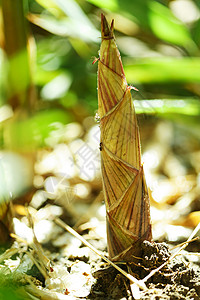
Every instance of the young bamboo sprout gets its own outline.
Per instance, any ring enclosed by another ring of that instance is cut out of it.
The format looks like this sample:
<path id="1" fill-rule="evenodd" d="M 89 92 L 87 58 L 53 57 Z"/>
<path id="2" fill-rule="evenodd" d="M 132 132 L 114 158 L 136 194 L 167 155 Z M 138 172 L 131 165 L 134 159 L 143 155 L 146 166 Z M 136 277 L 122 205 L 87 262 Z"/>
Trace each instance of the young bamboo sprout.
<path id="1" fill-rule="evenodd" d="M 110 28 L 104 15 L 101 16 L 101 27 L 102 41 L 100 49 L 100 56 L 98 62 L 98 111 L 100 118 L 101 140 L 101 161 L 103 185 L 107 216 L 107 231 L 108 251 L 110 258 L 114 261 L 132 261 L 133 256 L 140 256 L 141 252 L 141 243 L 145 240 L 152 240 L 149 206 L 149 198 L 143 171 L 143 166 L 141 162 L 140 140 L 138 127 L 131 92 L 132 87 L 128 86 L 125 76 L 121 60 L 120 54 L 116 45 L 113 32 L 113 19 Z"/>

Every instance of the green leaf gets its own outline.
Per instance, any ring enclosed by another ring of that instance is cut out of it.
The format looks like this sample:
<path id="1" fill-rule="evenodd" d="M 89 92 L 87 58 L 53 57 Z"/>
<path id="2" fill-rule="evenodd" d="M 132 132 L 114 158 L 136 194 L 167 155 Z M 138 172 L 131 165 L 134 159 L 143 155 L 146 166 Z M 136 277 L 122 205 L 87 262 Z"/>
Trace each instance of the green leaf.
<path id="1" fill-rule="evenodd" d="M 52 0 L 36 0 L 37 3 L 46 9 L 52 14 L 56 16 L 61 15 L 61 11 L 54 1 Z"/>
<path id="2" fill-rule="evenodd" d="M 86 0 L 89 2 L 97 6 L 97 7 L 101 7 L 105 9 L 108 9 L 112 11 L 117 11 L 119 8 L 118 1 L 116 0 Z"/>
<path id="3" fill-rule="evenodd" d="M 47 15 L 30 15 L 29 17 L 30 21 L 53 34 L 63 36 L 69 36 L 73 38 L 79 38 L 86 42 L 97 42 L 100 35 L 98 31 L 92 27 L 92 24 L 90 28 L 90 26 L 86 24 L 82 24 L 79 20 L 69 18 L 69 19 L 66 18 L 58 19 L 53 16 Z"/>
<path id="4" fill-rule="evenodd" d="M 169 8 L 156 1 L 150 1 L 148 7 L 149 5 L 149 23 L 151 28 L 155 35 L 161 39 L 174 44 L 182 46 L 186 48 L 194 48 L 195 46 L 190 36 L 190 34 L 185 25 L 179 21 L 178 20 L 172 13 Z"/>
<path id="5" fill-rule="evenodd" d="M 59 0 L 54 0 L 55 5 L 62 11 L 63 17 L 59 18 L 52 15 L 30 15 L 29 18 L 33 23 L 37 25 L 54 34 L 65 36 L 69 36 L 73 38 L 78 38 L 83 40 L 86 42 L 97 42 L 100 34 L 86 15 L 76 1 L 72 0 L 65 1 Z M 51 1 L 45 5 L 46 9 L 52 8 Z"/>
<path id="6" fill-rule="evenodd" d="M 187 83 L 192 82 L 200 82 L 200 58 L 191 58 L 185 57 L 181 58 L 165 57 L 161 58 L 145 58 L 139 59 L 133 63 L 125 65 L 125 71 L 126 77 L 128 82 L 134 82 L 134 84 L 138 82 L 143 83 L 161 83 L 178 82 L 182 83 L 187 82 Z"/>
<path id="7" fill-rule="evenodd" d="M 94 0 L 88 0 L 88 1 L 103 9 L 109 9 L 110 11 L 117 12 L 135 22 L 139 24 L 144 30 L 148 30 L 153 32 L 155 36 L 162 40 L 184 47 L 191 53 L 198 50 L 190 35 L 190 33 L 186 26 L 182 23 L 176 18 L 168 7 L 162 4 L 157 1 L 142 0 L 136 0 L 132 1 L 128 0 L 112 0 L 108 1 Z"/>
<path id="8" fill-rule="evenodd" d="M 189 99 L 155 99 L 151 100 L 134 100 L 134 105 L 137 113 L 164 114 L 177 114 L 177 113 L 184 116 L 188 115 L 189 116 L 200 116 L 200 102 L 199 100 Z"/>

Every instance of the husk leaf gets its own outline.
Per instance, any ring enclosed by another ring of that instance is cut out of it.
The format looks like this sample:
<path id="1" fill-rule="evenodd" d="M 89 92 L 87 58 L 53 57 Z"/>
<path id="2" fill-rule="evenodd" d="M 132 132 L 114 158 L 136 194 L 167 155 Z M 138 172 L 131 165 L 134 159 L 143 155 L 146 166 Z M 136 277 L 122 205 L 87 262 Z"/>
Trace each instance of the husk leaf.
<path id="1" fill-rule="evenodd" d="M 143 166 L 141 162 L 140 140 L 139 133 L 135 111 L 131 94 L 131 87 L 127 84 L 119 51 L 116 45 L 113 32 L 113 20 L 110 28 L 104 15 L 102 13 L 101 25 L 102 41 L 100 49 L 100 54 L 98 62 L 98 113 L 100 117 L 101 141 L 101 162 L 104 194 L 106 207 L 107 219 L 107 230 L 108 250 L 110 258 L 115 261 L 131 261 L 134 256 L 141 256 L 141 244 L 143 240 L 152 240 L 149 206 L 149 198 L 143 171 Z"/>

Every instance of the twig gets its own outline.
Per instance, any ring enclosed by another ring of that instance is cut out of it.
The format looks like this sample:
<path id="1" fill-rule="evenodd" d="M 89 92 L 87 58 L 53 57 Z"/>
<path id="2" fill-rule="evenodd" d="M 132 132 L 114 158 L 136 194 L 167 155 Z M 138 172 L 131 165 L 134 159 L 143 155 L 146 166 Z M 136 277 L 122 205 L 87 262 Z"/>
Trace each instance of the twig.
<path id="1" fill-rule="evenodd" d="M 48 290 L 42 289 L 36 286 L 28 285 L 29 286 L 25 286 L 25 288 L 24 288 L 28 295 L 31 296 L 29 295 L 36 297 L 33 299 L 50 300 L 57 300 L 66 299 L 71 300 L 76 299 L 72 296 L 69 296 L 67 297 L 60 293 L 52 290 Z"/>
<path id="2" fill-rule="evenodd" d="M 26 207 L 27 213 L 27 218 L 29 223 L 29 227 L 32 229 L 33 235 L 33 241 L 32 246 L 33 250 L 37 253 L 38 259 L 38 263 L 39 261 L 40 266 L 43 270 L 43 271 L 46 275 L 44 276 L 46 280 L 49 276 L 48 272 L 50 268 L 50 261 L 45 255 L 41 245 L 38 241 L 36 236 L 35 233 L 34 228 L 34 224 L 32 216 L 28 208 L 29 207 Z"/>
<path id="3" fill-rule="evenodd" d="M 46 271 L 46 270 L 42 264 L 40 263 L 38 263 L 38 262 L 32 254 L 33 253 L 27 252 L 26 254 L 36 266 L 45 279 L 45 280 L 50 277 L 48 275 Z"/>
<path id="4" fill-rule="evenodd" d="M 18 241 L 19 244 L 19 242 L 24 244 L 28 246 L 29 245 L 27 241 L 27 240 L 24 239 L 13 233 L 10 233 L 10 236 Z"/>
<path id="5" fill-rule="evenodd" d="M 188 252 L 184 255 L 189 255 L 200 256 L 200 253 L 196 252 Z"/>
<path id="6" fill-rule="evenodd" d="M 9 258 L 17 253 L 18 253 L 18 249 L 16 248 L 9 248 L 11 249 L 7 249 L 1 256 L 0 254 L 0 263 L 4 261 L 4 260 Z"/>
<path id="7" fill-rule="evenodd" d="M 143 281 L 144 283 L 149 279 L 157 272 L 161 269 L 166 265 L 170 262 L 169 261 L 173 260 L 180 252 L 181 251 L 185 248 L 186 248 L 188 244 L 198 232 L 200 229 L 200 221 L 199 223 L 195 228 L 187 240 L 181 247 L 180 249 L 176 251 L 173 255 L 170 256 L 168 260 L 163 263 L 162 265 L 157 268 L 153 270 L 144 278 L 140 281 Z"/>
<path id="8" fill-rule="evenodd" d="M 171 248 L 170 250 L 174 250 L 174 249 L 186 244 L 190 243 L 199 239 L 200 237 L 196 237 L 192 239 L 188 242 L 189 241 L 186 241 L 181 243 Z"/>
<path id="9" fill-rule="evenodd" d="M 120 272 L 133 283 L 137 285 L 140 289 L 145 290 L 147 290 L 147 288 L 144 282 L 140 280 L 138 280 L 134 277 L 126 272 L 103 255 L 102 255 L 100 251 L 99 251 L 88 242 L 80 235 L 73 229 L 62 221 L 62 220 L 56 217 L 54 220 L 56 224 L 63 228 L 77 238 L 86 246 L 89 248 L 99 256 L 105 261 L 111 265 Z"/>

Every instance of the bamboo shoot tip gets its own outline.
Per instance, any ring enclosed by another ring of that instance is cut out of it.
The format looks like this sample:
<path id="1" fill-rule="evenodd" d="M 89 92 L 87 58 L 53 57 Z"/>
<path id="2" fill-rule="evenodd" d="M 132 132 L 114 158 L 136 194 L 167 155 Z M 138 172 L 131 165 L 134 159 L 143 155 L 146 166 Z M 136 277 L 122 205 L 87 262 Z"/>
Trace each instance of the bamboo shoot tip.
<path id="1" fill-rule="evenodd" d="M 114 18 L 111 22 L 111 26 L 109 26 L 106 18 L 104 14 L 102 12 L 101 17 L 101 31 L 102 39 L 110 39 L 114 37 L 113 35 L 114 23 Z"/>

